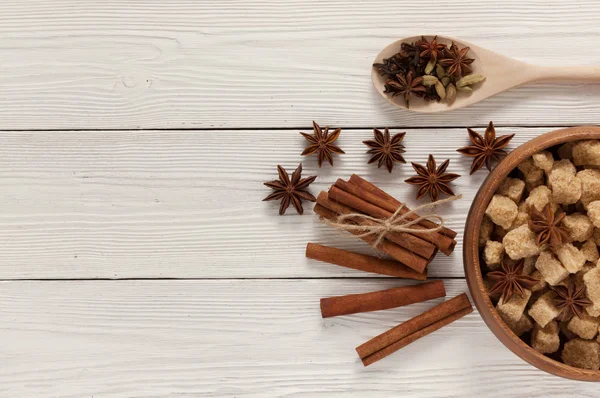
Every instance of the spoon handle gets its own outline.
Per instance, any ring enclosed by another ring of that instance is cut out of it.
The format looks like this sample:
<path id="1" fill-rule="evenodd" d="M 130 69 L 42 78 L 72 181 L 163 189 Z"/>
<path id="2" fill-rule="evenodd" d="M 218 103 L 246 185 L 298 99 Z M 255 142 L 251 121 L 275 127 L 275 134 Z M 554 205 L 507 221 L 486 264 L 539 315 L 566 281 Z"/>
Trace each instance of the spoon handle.
<path id="1" fill-rule="evenodd" d="M 569 81 L 592 82 L 600 82 L 600 66 L 568 66 L 566 67 L 536 67 L 532 70 L 534 74 L 533 79 L 535 81 L 546 80 Z"/>

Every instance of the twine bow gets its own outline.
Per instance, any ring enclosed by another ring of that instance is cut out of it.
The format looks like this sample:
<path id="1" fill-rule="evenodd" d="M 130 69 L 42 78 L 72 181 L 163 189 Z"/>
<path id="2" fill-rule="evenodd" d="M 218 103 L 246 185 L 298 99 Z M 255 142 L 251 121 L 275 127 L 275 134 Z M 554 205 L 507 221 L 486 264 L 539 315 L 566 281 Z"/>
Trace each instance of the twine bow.
<path id="1" fill-rule="evenodd" d="M 323 218 L 323 222 L 339 230 L 351 232 L 366 231 L 363 233 L 355 235 L 360 238 L 376 235 L 377 236 L 372 245 L 375 249 L 379 246 L 387 234 L 391 232 L 420 233 L 431 233 L 440 231 L 444 226 L 444 219 L 439 214 L 427 214 L 423 216 L 418 215 L 417 212 L 435 207 L 439 205 L 460 199 L 463 195 L 458 195 L 434 202 L 421 205 L 403 214 L 401 214 L 406 207 L 403 203 L 388 219 L 381 219 L 358 213 L 347 214 L 338 216 L 335 222 Z M 425 220 L 440 223 L 436 228 L 410 228 L 415 225 Z M 412 215 L 417 215 L 417 218 L 410 220 Z M 362 220 L 367 221 L 365 226 Z"/>

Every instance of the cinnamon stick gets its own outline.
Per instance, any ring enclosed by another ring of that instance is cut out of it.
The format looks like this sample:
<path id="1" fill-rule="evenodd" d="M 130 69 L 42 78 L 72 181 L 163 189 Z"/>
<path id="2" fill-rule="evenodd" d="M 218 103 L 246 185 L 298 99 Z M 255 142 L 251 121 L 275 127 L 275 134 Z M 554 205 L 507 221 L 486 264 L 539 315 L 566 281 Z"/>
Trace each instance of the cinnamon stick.
<path id="1" fill-rule="evenodd" d="M 411 250 L 404 247 L 410 245 L 405 240 L 402 247 L 397 242 L 392 243 L 388 240 L 384 238 L 384 242 L 380 243 L 377 249 L 389 254 L 397 260 L 412 269 L 422 274 L 430 261 L 434 258 L 437 251 L 435 251 L 430 258 L 426 259 L 416 254 Z M 355 211 L 350 208 L 340 203 L 330 200 L 327 192 L 322 191 L 317 198 L 317 204 L 318 204 L 334 212 L 336 214 L 331 218 L 323 216 L 335 222 L 339 214 L 350 214 Z M 371 244 L 376 241 L 376 237 L 373 235 L 363 237 L 363 240 Z M 353 233 L 357 235 L 364 233 L 358 231 Z M 363 224 L 371 224 L 367 221 L 364 221 Z M 383 248 L 384 244 L 388 248 Z M 389 253 L 390 249 L 394 253 Z"/>
<path id="2" fill-rule="evenodd" d="M 306 249 L 306 257 L 320 261 L 358 270 L 397 277 L 420 280 L 426 280 L 426 273 L 419 273 L 409 268 L 403 264 L 394 260 L 382 259 L 375 257 L 313 243 L 308 243 Z"/>
<path id="3" fill-rule="evenodd" d="M 408 257 L 409 262 L 408 263 L 404 261 L 409 255 L 406 250 L 384 239 L 378 246 L 377 250 L 387 254 L 404 265 L 420 273 L 423 273 L 427 264 L 423 265 L 417 262 L 414 262 L 412 257 L 419 258 L 418 256 L 414 256 Z M 335 221 L 339 214 L 317 203 L 312 210 L 320 216 L 331 221 Z M 372 236 L 365 236 L 359 238 L 369 244 L 373 244 L 375 242 L 376 238 Z M 361 231 L 351 231 L 352 234 L 356 235 L 360 235 Z"/>
<path id="4" fill-rule="evenodd" d="M 394 213 L 402 204 L 402 203 L 387 193 L 368 181 L 353 173 L 348 182 L 361 191 L 361 194 L 350 192 L 355 195 L 390 212 Z M 453 239 L 456 237 L 457 233 L 451 229 L 444 227 L 438 232 Z M 423 220 L 418 224 L 429 229 L 438 227 L 438 224 L 429 220 Z M 406 207 L 406 211 L 401 214 L 404 214 L 410 210 Z M 411 221 L 418 217 L 414 216 Z"/>
<path id="5" fill-rule="evenodd" d="M 437 306 L 401 324 L 357 347 L 356 350 L 364 365 L 367 366 L 383 358 L 417 340 L 449 324 L 473 311 L 471 304 L 466 294 L 464 293 Z"/>
<path id="6" fill-rule="evenodd" d="M 325 318 L 342 315 L 383 310 L 407 305 L 445 296 L 446 293 L 443 281 L 437 280 L 416 285 L 406 286 L 368 293 L 324 298 L 320 300 L 322 317 Z"/>
<path id="7" fill-rule="evenodd" d="M 372 204 L 352 194 L 339 188 L 335 185 L 329 189 L 329 198 L 345 205 L 360 212 L 376 218 L 385 219 L 391 217 L 393 213 Z M 419 237 L 437 246 L 444 254 L 448 255 L 452 253 L 456 244 L 456 241 L 438 232 L 426 232 L 422 233 L 418 233 Z M 424 229 L 424 227 L 417 225 L 411 226 L 416 229 Z M 341 184 L 349 184 L 341 180 L 337 181 Z M 412 236 L 409 234 L 403 234 L 403 236 Z M 388 235 L 394 236 L 394 233 L 389 233 Z"/>

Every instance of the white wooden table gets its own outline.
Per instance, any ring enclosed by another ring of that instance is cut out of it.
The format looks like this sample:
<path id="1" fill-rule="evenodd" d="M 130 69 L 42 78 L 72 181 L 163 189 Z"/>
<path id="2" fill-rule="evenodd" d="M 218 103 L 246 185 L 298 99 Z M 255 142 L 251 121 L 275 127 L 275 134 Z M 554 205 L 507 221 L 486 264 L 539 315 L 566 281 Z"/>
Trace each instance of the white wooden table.
<path id="1" fill-rule="evenodd" d="M 314 214 L 277 216 L 277 204 L 260 202 L 270 191 L 261 183 L 276 176 L 275 166 L 296 167 L 305 143 L 298 131 L 310 131 L 311 120 L 344 128 L 339 144 L 348 152 L 333 167 L 317 168 L 315 158 L 304 159 L 305 175 L 318 174 L 313 193 L 356 171 L 413 205 L 414 191 L 401 182 L 412 172 L 407 164 L 391 173 L 368 165 L 363 144 L 376 125 L 406 132 L 407 160 L 423 162 L 428 153 L 451 160 L 450 171 L 464 175 L 454 185 L 464 198 L 445 209 L 451 227 L 461 234 L 469 205 L 486 172 L 468 177 L 469 162 L 454 151 L 467 143 L 466 126 L 482 129 L 492 119 L 501 133 L 517 133 L 511 147 L 558 126 L 597 124 L 600 119 L 600 85 L 536 85 L 513 90 L 466 109 L 427 117 L 394 109 L 370 87 L 370 63 L 379 50 L 393 40 L 425 31 L 455 36 L 525 61 L 547 65 L 600 64 L 600 3 L 593 1 L 415 1 L 198 1 L 194 0 L 142 1 L 4 0 L 0 12 L 0 254 L 0 397 L 394 397 L 529 397 L 598 396 L 598 385 L 568 381 L 540 372 L 508 351 L 489 331 L 476 312 L 366 369 L 361 366 L 353 347 L 440 302 L 436 300 L 400 309 L 321 320 L 317 303 L 320 297 L 387 288 L 403 283 L 304 259 L 304 247 L 310 241 L 368 252 L 368 248 L 319 224 Z M 438 256 L 429 274 L 446 282 L 449 297 L 466 291 L 459 244 L 452 257 Z"/>

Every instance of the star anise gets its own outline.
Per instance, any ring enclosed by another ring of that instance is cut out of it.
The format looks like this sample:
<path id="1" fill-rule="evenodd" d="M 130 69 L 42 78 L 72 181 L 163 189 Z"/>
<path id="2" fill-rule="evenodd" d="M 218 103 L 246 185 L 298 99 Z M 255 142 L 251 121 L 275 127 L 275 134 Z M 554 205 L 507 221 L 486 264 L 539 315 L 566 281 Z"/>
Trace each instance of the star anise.
<path id="1" fill-rule="evenodd" d="M 317 153 L 318 155 L 318 166 L 321 167 L 324 159 L 327 159 L 329 163 L 333 166 L 333 153 L 343 154 L 345 153 L 342 149 L 332 143 L 339 137 L 341 132 L 340 128 L 334 130 L 333 132 L 329 133 L 329 127 L 326 125 L 324 132 L 317 123 L 313 121 L 314 135 L 300 132 L 311 144 L 303 151 L 301 155 L 305 156 Z"/>
<path id="2" fill-rule="evenodd" d="M 283 215 L 291 202 L 298 213 L 302 216 L 303 210 L 301 200 L 307 200 L 315 203 L 316 198 L 311 194 L 305 190 L 316 178 L 316 176 L 312 176 L 301 179 L 302 167 L 301 163 L 292 174 L 291 179 L 285 169 L 278 165 L 277 167 L 280 180 L 276 180 L 264 183 L 265 186 L 272 188 L 274 192 L 267 196 L 263 201 L 277 200 L 281 200 L 279 214 Z"/>
<path id="3" fill-rule="evenodd" d="M 388 80 L 385 85 L 385 93 L 391 93 L 392 97 L 395 97 L 397 95 L 403 95 L 405 102 L 407 108 L 409 108 L 409 101 L 412 94 L 420 93 L 424 93 L 426 90 L 422 84 L 423 78 L 421 77 L 413 78 L 413 72 L 409 71 L 405 76 L 400 74 L 396 75 L 397 81 L 392 80 Z"/>
<path id="4" fill-rule="evenodd" d="M 373 155 L 368 162 L 370 164 L 377 161 L 379 169 L 384 164 L 391 174 L 395 162 L 407 163 L 401 154 L 405 152 L 404 147 L 401 143 L 406 133 L 404 132 L 396 134 L 391 138 L 389 130 L 386 126 L 384 134 L 379 130 L 375 128 L 374 133 L 375 140 L 369 140 L 362 142 L 370 148 L 367 153 Z"/>
<path id="5" fill-rule="evenodd" d="M 417 164 L 413 162 L 411 163 L 418 175 L 405 180 L 408 184 L 419 186 L 417 194 L 417 200 L 429 194 L 431 200 L 435 202 L 438 198 L 440 192 L 451 197 L 455 194 L 448 184 L 461 176 L 457 174 L 449 173 L 445 172 L 449 164 L 449 159 L 445 161 L 438 167 L 436 167 L 436 162 L 433 156 L 429 155 L 427 163 L 427 167 Z"/>
<path id="6" fill-rule="evenodd" d="M 396 74 L 403 74 L 407 72 L 407 64 L 402 57 L 400 52 L 391 57 L 383 60 L 383 63 L 374 63 L 373 66 L 378 72 L 379 74 L 383 76 L 395 78 Z"/>
<path id="7" fill-rule="evenodd" d="M 533 232 L 537 234 L 537 245 L 541 246 L 548 243 L 553 247 L 559 247 L 564 244 L 572 241 L 572 240 L 567 230 L 563 227 L 559 225 L 565 217 L 566 215 L 560 208 L 555 212 L 554 212 L 550 203 L 547 203 L 540 213 L 533 205 L 531 209 L 531 218 L 528 222 L 529 227 Z"/>
<path id="8" fill-rule="evenodd" d="M 457 45 L 453 42 L 450 48 L 446 52 L 446 58 L 439 59 L 439 64 L 447 68 L 447 74 L 459 77 L 463 77 L 461 76 L 474 72 L 470 66 L 474 61 L 474 59 L 466 57 L 471 47 L 466 47 L 459 49 Z"/>
<path id="9" fill-rule="evenodd" d="M 551 287 L 558 296 L 553 300 L 556 307 L 562 310 L 558 317 L 562 322 L 570 319 L 575 315 L 581 319 L 584 313 L 583 312 L 585 308 L 590 306 L 594 303 L 586 297 L 586 286 L 584 285 L 577 287 L 572 280 L 569 280 L 568 287 L 562 286 Z"/>
<path id="10" fill-rule="evenodd" d="M 438 55 L 443 55 L 446 48 L 446 44 L 442 44 L 437 41 L 437 35 L 432 39 L 430 43 L 427 39 L 422 36 L 421 40 L 416 43 L 421 51 L 420 53 L 420 57 L 434 60 L 437 60 Z"/>
<path id="11" fill-rule="evenodd" d="M 525 289 L 531 290 L 539 281 L 530 276 L 524 275 L 522 273 L 524 266 L 524 261 L 523 259 L 513 265 L 503 261 L 501 265 L 501 270 L 490 272 L 486 275 L 489 279 L 496 282 L 493 287 L 488 291 L 490 295 L 502 290 L 501 300 L 505 303 L 516 293 L 521 297 L 525 297 Z"/>
<path id="12" fill-rule="evenodd" d="M 478 170 L 485 164 L 486 168 L 491 171 L 491 164 L 492 160 L 499 160 L 506 155 L 506 151 L 503 150 L 514 136 L 514 134 L 506 135 L 496 138 L 496 132 L 492 121 L 490 121 L 483 138 L 480 134 L 469 128 L 468 132 L 472 145 L 460 148 L 457 151 L 467 156 L 474 157 L 469 174 L 472 174 Z"/>

